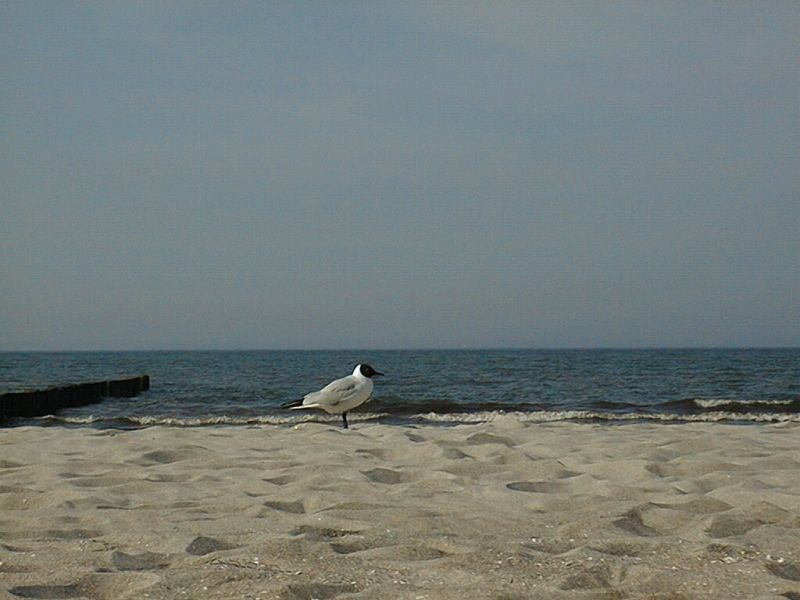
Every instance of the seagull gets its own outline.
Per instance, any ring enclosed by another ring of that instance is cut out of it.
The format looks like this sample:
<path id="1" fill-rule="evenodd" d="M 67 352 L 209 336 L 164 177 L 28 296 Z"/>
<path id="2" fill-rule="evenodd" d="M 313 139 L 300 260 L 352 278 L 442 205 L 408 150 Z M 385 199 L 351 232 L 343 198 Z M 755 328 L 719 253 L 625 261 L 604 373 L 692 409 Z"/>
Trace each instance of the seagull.
<path id="1" fill-rule="evenodd" d="M 384 375 L 367 364 L 357 364 L 352 374 L 333 381 L 318 391 L 307 394 L 302 400 L 287 403 L 282 406 L 293 410 L 319 408 L 330 414 L 342 414 L 343 428 L 348 429 L 347 412 L 369 400 L 373 389 L 372 377 Z"/>

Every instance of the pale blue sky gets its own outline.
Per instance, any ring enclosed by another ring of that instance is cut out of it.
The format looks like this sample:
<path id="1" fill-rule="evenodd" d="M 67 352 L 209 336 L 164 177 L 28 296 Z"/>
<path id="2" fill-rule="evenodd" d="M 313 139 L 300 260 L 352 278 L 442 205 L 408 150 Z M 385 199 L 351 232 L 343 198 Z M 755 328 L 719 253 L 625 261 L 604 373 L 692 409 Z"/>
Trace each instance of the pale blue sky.
<path id="1" fill-rule="evenodd" d="M 11 1 L 0 4 L 0 289 L 0 350 L 47 349 L 731 346 L 800 345 L 800 43 L 800 2 L 542 2 L 96 3 Z"/>

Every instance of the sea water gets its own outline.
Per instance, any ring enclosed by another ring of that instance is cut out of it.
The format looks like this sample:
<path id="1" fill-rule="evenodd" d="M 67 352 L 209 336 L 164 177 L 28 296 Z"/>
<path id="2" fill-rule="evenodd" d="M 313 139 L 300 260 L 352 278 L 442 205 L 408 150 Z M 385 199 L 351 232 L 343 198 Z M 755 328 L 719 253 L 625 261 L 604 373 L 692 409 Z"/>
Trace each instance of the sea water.
<path id="1" fill-rule="evenodd" d="M 369 421 L 392 423 L 455 423 L 488 421 L 500 414 L 511 414 L 524 421 L 588 420 L 602 422 L 646 420 L 674 423 L 690 421 L 768 422 L 800 420 L 800 349 L 609 349 L 603 350 L 425 350 L 71 352 L 0 353 L 0 393 L 61 384 L 105 380 L 143 374 L 151 375 L 151 390 L 135 398 L 109 398 L 97 404 L 65 410 L 54 416 L 8 422 L 3 425 L 34 424 L 90 424 L 96 427 L 138 427 L 151 425 L 194 426 L 225 424 L 258 424 L 291 425 L 302 421 L 339 422 L 339 417 L 317 412 L 281 410 L 280 405 L 322 387 L 331 380 L 351 373 L 356 363 L 367 362 L 386 375 L 375 380 L 374 399 L 350 413 L 350 422 Z"/>

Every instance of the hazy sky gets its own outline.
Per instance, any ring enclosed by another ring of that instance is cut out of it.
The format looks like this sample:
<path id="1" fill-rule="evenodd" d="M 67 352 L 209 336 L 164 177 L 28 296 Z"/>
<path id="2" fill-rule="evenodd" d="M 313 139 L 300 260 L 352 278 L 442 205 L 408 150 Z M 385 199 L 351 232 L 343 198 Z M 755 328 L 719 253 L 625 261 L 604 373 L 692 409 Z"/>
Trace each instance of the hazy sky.
<path id="1" fill-rule="evenodd" d="M 800 2 L 374 2 L 1 2 L 0 15 L 0 349 L 323 348 L 690 346 L 800 345 Z"/>

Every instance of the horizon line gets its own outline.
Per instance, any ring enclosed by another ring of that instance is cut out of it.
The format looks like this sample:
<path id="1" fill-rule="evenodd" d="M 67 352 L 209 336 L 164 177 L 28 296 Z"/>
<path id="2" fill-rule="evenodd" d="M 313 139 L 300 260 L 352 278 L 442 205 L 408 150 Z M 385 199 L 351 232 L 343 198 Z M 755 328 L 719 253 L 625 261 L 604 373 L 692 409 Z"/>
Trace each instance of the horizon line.
<path id="1" fill-rule="evenodd" d="M 360 352 L 426 352 L 469 351 L 620 351 L 640 350 L 644 351 L 667 350 L 787 350 L 800 349 L 800 345 L 699 345 L 631 346 L 617 345 L 602 346 L 453 346 L 431 347 L 377 347 L 373 348 L 321 347 L 274 348 L 262 347 L 218 348 L 147 348 L 133 349 L 129 348 L 101 349 L 18 349 L 14 350 L 0 349 L 0 354 L 29 353 L 134 353 L 161 352 Z"/>

